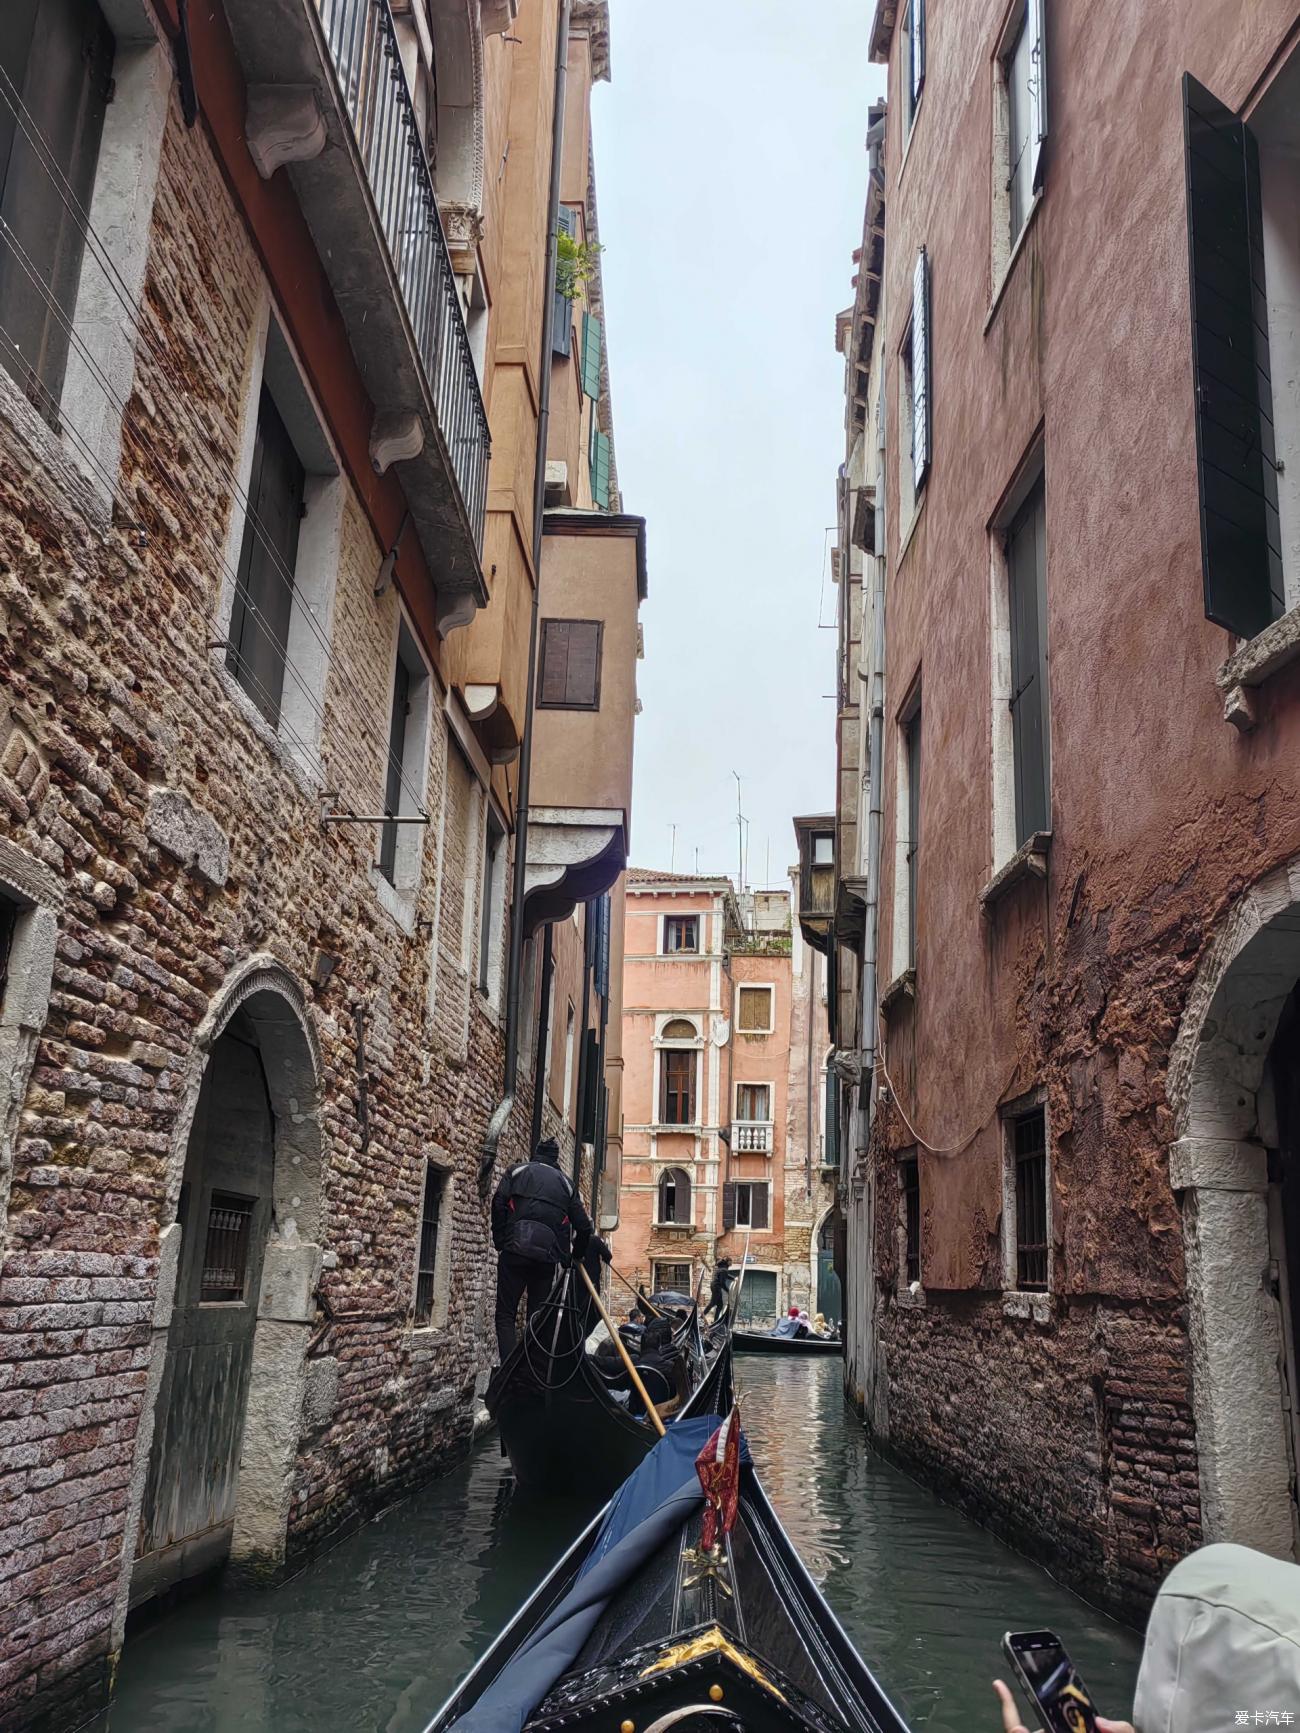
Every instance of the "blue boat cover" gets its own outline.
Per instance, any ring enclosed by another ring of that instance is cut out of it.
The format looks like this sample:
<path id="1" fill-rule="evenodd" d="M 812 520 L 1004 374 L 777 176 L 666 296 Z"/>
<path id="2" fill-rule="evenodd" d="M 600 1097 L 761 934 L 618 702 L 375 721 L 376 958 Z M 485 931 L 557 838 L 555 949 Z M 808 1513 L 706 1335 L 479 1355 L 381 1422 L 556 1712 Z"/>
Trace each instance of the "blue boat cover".
<path id="1" fill-rule="evenodd" d="M 786 1316 L 780 1320 L 776 1326 L 769 1333 L 772 1337 L 787 1339 L 794 1339 L 799 1329 L 799 1319 Z"/>
<path id="2" fill-rule="evenodd" d="M 530 1713 L 573 1664 L 612 1596 L 656 1553 L 704 1500 L 694 1461 L 721 1422 L 717 1415 L 682 1418 L 671 1426 L 617 1493 L 573 1586 L 524 1643 L 471 1708 L 454 1723 L 450 1733 L 519 1733 Z M 742 1464 L 751 1461 L 743 1433 L 739 1447 Z"/>

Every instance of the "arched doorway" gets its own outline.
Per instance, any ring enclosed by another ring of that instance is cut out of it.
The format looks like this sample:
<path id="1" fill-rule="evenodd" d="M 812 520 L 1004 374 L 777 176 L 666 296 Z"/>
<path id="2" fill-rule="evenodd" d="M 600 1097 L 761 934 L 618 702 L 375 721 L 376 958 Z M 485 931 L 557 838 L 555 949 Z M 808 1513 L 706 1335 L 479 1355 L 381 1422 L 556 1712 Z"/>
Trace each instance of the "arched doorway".
<path id="1" fill-rule="evenodd" d="M 836 1268 L 836 1236 L 842 1225 L 842 1218 L 837 1208 L 830 1211 L 824 1216 L 816 1237 L 816 1310 L 823 1315 L 827 1323 L 842 1324 L 843 1318 L 842 1283 Z"/>
<path id="2" fill-rule="evenodd" d="M 134 1606 L 232 1561 L 254 1571 L 275 1570 L 284 1554 L 306 1375 L 305 1356 L 320 1269 L 321 1145 L 317 1054 L 301 995 L 292 978 L 269 959 L 255 959 L 238 972 L 199 1031 L 190 1095 L 191 1111 L 173 1152 L 169 1188 L 175 1217 L 163 1231 L 151 1374 L 152 1406 L 137 1440 L 130 1579 L 119 1602 Z"/>
<path id="3" fill-rule="evenodd" d="M 1203 1530 L 1207 1540 L 1235 1540 L 1283 1557 L 1300 1556 L 1300 1519 L 1296 1505 L 1297 1401 L 1295 1334 L 1300 1315 L 1300 904 L 1292 898 L 1292 882 L 1300 889 L 1300 861 L 1270 875 L 1242 899 L 1217 933 L 1200 967 L 1171 1057 L 1168 1091 L 1179 1136 L 1170 1151 L 1170 1184 L 1181 1198 Z"/>

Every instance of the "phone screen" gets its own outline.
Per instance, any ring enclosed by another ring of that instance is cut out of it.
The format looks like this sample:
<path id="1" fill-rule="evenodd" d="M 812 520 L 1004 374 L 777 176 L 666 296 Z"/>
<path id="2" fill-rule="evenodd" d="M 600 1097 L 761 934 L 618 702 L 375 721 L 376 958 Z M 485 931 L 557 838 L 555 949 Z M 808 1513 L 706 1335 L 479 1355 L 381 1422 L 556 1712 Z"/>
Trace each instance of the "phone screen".
<path id="1" fill-rule="evenodd" d="M 1095 1711 L 1091 1700 L 1064 1648 L 1053 1632 L 1011 1633 L 1007 1639 L 1007 1648 L 1026 1686 L 1033 1695 L 1049 1733 L 1095 1733 Z"/>

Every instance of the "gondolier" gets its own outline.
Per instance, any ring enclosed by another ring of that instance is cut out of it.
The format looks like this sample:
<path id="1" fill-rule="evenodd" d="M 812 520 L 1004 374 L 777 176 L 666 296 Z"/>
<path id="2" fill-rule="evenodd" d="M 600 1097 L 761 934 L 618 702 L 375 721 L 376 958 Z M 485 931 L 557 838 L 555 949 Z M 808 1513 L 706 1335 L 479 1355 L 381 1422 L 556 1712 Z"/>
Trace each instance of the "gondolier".
<path id="1" fill-rule="evenodd" d="M 492 1237 L 498 1256 L 495 1326 L 500 1357 L 503 1363 L 516 1344 L 519 1301 L 527 1293 L 529 1316 L 548 1298 L 559 1266 L 573 1257 L 583 1258 L 593 1237 L 593 1225 L 572 1181 L 559 1167 L 559 1147 L 553 1138 L 538 1143 L 532 1159 L 511 1169 L 500 1182 L 491 1205 Z"/>

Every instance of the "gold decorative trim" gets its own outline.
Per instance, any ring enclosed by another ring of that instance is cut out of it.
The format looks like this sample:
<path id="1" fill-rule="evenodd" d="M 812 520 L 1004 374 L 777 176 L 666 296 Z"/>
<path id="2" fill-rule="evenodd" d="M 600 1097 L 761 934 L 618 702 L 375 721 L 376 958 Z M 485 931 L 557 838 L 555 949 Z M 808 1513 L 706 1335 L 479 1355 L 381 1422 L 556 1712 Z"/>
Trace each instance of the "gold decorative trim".
<path id="1" fill-rule="evenodd" d="M 757 1663 L 747 1654 L 734 1646 L 719 1627 L 714 1626 L 692 1639 L 664 1651 L 656 1661 L 642 1671 L 640 1677 L 644 1678 L 715 1653 L 726 1658 L 781 1702 L 786 1703 L 784 1695 L 767 1677 Z"/>

